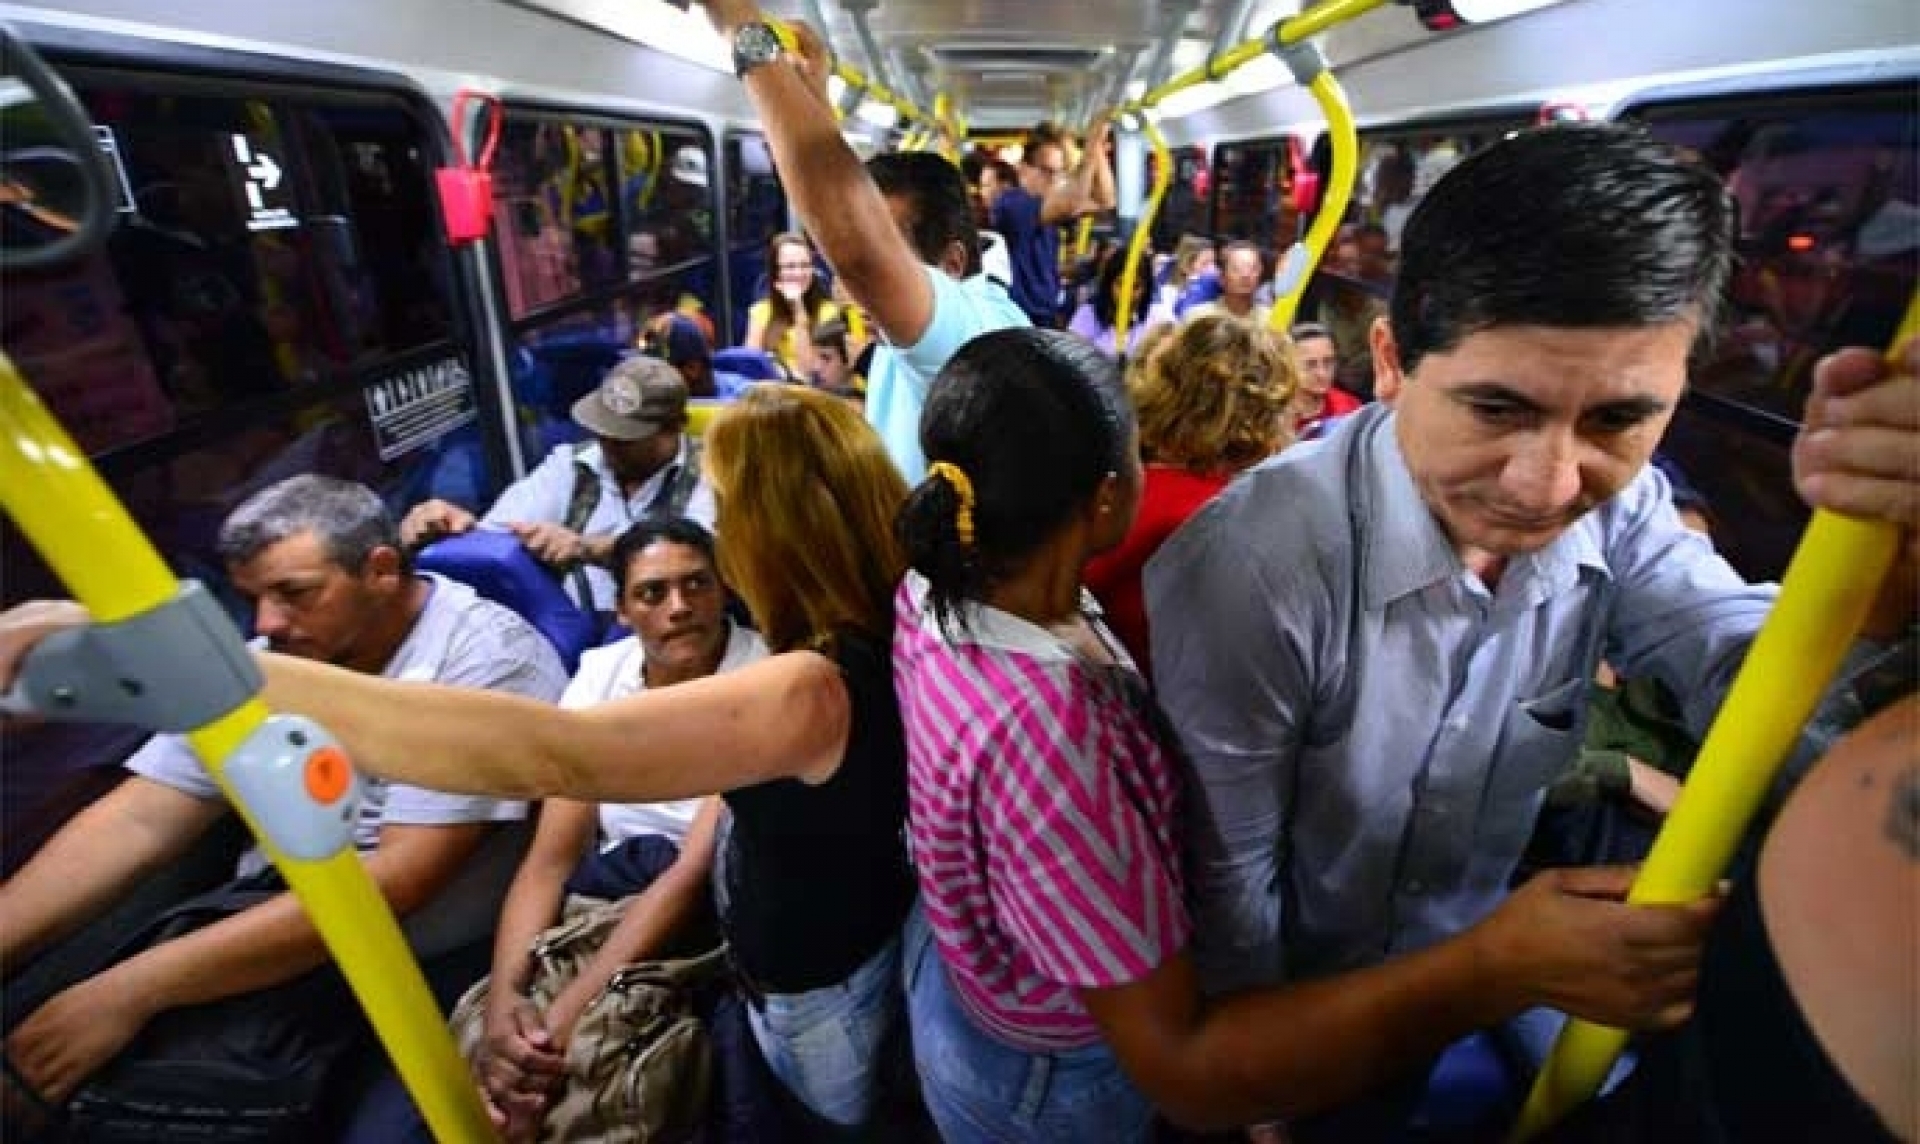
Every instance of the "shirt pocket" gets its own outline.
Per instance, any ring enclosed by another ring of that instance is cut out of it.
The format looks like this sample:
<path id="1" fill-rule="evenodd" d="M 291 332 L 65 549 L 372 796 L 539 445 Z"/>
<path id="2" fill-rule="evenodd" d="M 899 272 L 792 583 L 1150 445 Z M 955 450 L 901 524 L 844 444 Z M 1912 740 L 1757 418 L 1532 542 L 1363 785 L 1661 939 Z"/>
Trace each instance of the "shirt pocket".
<path id="1" fill-rule="evenodd" d="M 1487 783 L 1481 816 L 1482 832 L 1494 854 L 1517 857 L 1532 833 L 1543 792 L 1547 785 L 1575 763 L 1582 742 L 1588 680 L 1582 676 L 1553 686 L 1534 697 L 1516 701 L 1506 715 L 1493 767 Z"/>

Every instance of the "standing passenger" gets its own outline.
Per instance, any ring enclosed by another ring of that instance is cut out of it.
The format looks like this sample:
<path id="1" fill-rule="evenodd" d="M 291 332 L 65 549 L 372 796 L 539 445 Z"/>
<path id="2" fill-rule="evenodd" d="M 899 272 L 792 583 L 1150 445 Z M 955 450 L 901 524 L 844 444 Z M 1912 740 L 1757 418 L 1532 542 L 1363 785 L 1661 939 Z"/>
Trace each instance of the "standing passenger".
<path id="1" fill-rule="evenodd" d="M 957 167 L 931 152 L 885 154 L 872 159 L 865 173 L 841 133 L 826 87 L 831 68 L 824 46 L 811 29 L 794 24 L 801 52 L 784 52 L 755 0 L 705 0 L 712 21 L 735 45 L 736 67 L 763 122 L 776 163 L 795 210 L 850 295 L 864 307 L 885 340 L 867 371 L 866 412 L 907 482 L 917 481 L 925 471 L 918 444 L 919 415 L 930 380 L 960 346 L 983 332 L 1027 323 L 1004 289 L 982 275 L 979 242 L 965 180 Z"/>
<path id="2" fill-rule="evenodd" d="M 1704 732 L 1776 595 L 1773 586 L 1747 584 L 1674 514 L 1664 477 L 1646 464 L 1685 387 L 1689 350 L 1713 324 L 1731 252 L 1732 207 L 1718 179 L 1628 126 L 1558 126 L 1514 135 L 1465 160 L 1435 186 L 1407 225 L 1391 321 L 1373 327 L 1375 368 L 1399 390 L 1395 406 L 1362 409 L 1320 448 L 1292 451 L 1250 473 L 1175 533 L 1146 571 L 1157 683 L 1198 775 L 1194 878 L 1205 981 L 1212 990 L 1321 979 L 1439 944 L 1481 921 L 1503 901 L 1547 784 L 1578 750 L 1589 684 L 1601 655 L 1628 677 L 1655 677 L 1681 696 L 1694 734 Z M 1910 376 L 1848 394 L 1818 384 L 1799 446 L 1801 489 L 1814 503 L 1915 524 L 1916 385 Z M 1371 1123 L 1328 1126 L 1339 1140 L 1395 1133 L 1406 1111 L 1384 1100 Z M 1492 217 L 1481 206 L 1496 198 L 1514 208 Z"/>
<path id="3" fill-rule="evenodd" d="M 1089 132 L 1079 163 L 1070 176 L 1067 172 L 1065 138 L 1050 124 L 1037 125 L 1026 137 L 1014 185 L 1001 189 L 991 211 L 995 229 L 1007 239 L 1013 270 L 1012 297 L 1034 325 L 1056 327 L 1061 284 L 1059 275 L 1060 227 L 1080 217 L 1110 210 L 1115 206 L 1114 175 L 1105 151 L 1112 126 L 1103 119 Z"/>
<path id="4" fill-rule="evenodd" d="M 900 525 L 914 568 L 898 592 L 893 672 L 909 739 L 911 836 L 924 909 L 907 928 L 906 971 L 915 1054 L 928 1106 L 948 1143 L 1150 1140 L 1154 1105 L 1193 1127 L 1225 1126 L 1273 1113 L 1310 1110 L 1382 1083 L 1463 1032 L 1551 996 L 1611 1023 L 1642 1024 L 1685 999 L 1707 907 L 1636 909 L 1583 897 L 1577 880 L 1549 874 L 1464 938 L 1351 976 L 1343 989 L 1283 988 L 1205 1003 L 1185 949 L 1192 931 L 1183 897 L 1175 745 L 1147 690 L 1079 584 L 1087 559 L 1124 537 L 1140 497 L 1141 475 L 1130 412 L 1111 363 L 1070 335 L 1023 329 L 987 335 L 961 350 L 930 393 L 923 436 L 933 471 L 903 508 Z"/>
<path id="5" fill-rule="evenodd" d="M 1171 534 L 1239 472 L 1271 456 L 1288 441 L 1289 400 L 1295 393 L 1295 374 L 1283 344 L 1268 330 L 1215 313 L 1178 325 L 1168 342 L 1132 372 L 1132 398 L 1138 413 L 1140 455 L 1146 468 L 1138 516 L 1121 544 L 1089 561 L 1085 581 L 1105 610 L 1108 621 L 1146 677 L 1151 679 L 1147 619 L 1141 576 L 1145 564 Z"/>

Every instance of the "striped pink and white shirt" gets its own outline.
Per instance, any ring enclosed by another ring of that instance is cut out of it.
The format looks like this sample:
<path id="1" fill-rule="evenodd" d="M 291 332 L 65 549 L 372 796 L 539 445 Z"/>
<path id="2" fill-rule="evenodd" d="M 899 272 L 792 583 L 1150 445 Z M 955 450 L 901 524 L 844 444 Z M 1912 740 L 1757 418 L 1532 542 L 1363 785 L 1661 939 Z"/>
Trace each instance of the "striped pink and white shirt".
<path id="1" fill-rule="evenodd" d="M 1099 1041 L 1098 1028 L 1077 998 L 1076 989 L 1112 987 L 1141 979 L 1188 943 L 1190 924 L 1183 897 L 1177 836 L 1178 784 L 1174 761 L 1139 704 L 1150 702 L 1132 670 L 1088 664 L 1046 630 L 996 608 L 971 606 L 949 641 L 925 601 L 926 581 L 910 572 L 896 598 L 894 677 L 907 737 L 911 842 L 925 914 L 958 996 L 984 1030 L 1017 1047 L 1037 1051 L 1076 1049 Z M 1083 593 L 1090 620 L 1098 626 L 1097 605 Z"/>

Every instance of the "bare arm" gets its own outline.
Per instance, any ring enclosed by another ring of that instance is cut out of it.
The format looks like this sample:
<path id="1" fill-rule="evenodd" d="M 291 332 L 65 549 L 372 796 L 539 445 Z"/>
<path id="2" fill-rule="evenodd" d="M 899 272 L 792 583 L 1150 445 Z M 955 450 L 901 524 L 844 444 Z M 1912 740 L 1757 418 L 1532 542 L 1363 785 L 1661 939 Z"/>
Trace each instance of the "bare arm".
<path id="1" fill-rule="evenodd" d="M 1613 869 L 1554 871 L 1529 883 L 1493 917 L 1459 938 L 1369 969 L 1203 1002 L 1190 961 L 1178 954 L 1140 981 L 1080 994 L 1130 1076 L 1175 1121 L 1195 1128 L 1224 1128 L 1277 1115 L 1300 1115 L 1339 1105 L 1433 1056 L 1453 1040 L 1535 1004 L 1550 1004 L 1619 1024 L 1669 1023 L 1684 1016 L 1693 987 L 1698 954 L 1715 903 L 1644 909 L 1596 899 L 1624 893 L 1632 871 Z"/>
<path id="2" fill-rule="evenodd" d="M 786 777 L 823 782 L 839 767 L 851 721 L 849 698 L 836 665 L 814 652 L 782 654 L 733 671 L 573 711 L 505 693 L 385 680 L 290 657 L 262 653 L 266 701 L 276 710 L 305 714 L 318 720 L 340 739 L 363 770 L 431 790 L 522 798 L 561 796 L 588 801 L 654 801 L 699 796 Z"/>
<path id="3" fill-rule="evenodd" d="M 518 993 L 526 986 L 531 966 L 529 951 L 531 944 L 560 914 L 565 881 L 592 843 L 597 823 L 597 811 L 593 804 L 562 798 L 548 799 L 540 809 L 535 836 L 507 891 L 496 932 L 491 969 L 492 997 Z"/>
<path id="4" fill-rule="evenodd" d="M 932 320 L 933 296 L 924 264 L 893 223 L 884 198 L 842 136 L 834 111 L 823 93 L 827 75 L 824 47 L 810 29 L 795 25 L 806 58 L 781 60 L 755 69 L 745 79 L 746 90 L 760 116 L 778 169 L 796 214 L 853 299 L 864 305 L 872 321 L 897 345 L 915 345 Z M 724 35 L 764 17 L 754 0 L 705 0 L 712 20 Z"/>
<path id="5" fill-rule="evenodd" d="M 283 894 L 198 931 L 155 946 L 53 997 L 7 1035 L 6 1052 L 29 1082 L 51 1101 L 62 1102 L 79 1084 L 118 1054 L 157 1013 L 253 991 L 291 979 L 325 960 L 326 951 L 307 916 L 291 895 Z M 454 875 L 488 828 L 485 824 L 389 827 L 382 832 L 380 852 L 366 859 L 367 870 L 397 912 L 404 913 L 425 902 Z"/>
<path id="6" fill-rule="evenodd" d="M 1083 215 L 1112 210 L 1116 201 L 1113 171 L 1105 150 L 1111 128 L 1108 122 L 1102 121 L 1089 132 L 1080 161 L 1072 175 L 1049 189 L 1041 205 L 1041 221 L 1048 225 L 1059 225 Z"/>
<path id="7" fill-rule="evenodd" d="M 696 913 L 709 885 L 723 804 L 719 798 L 709 798 L 690 828 L 677 860 L 636 897 L 602 947 L 555 1000 L 549 1010 L 548 1025 L 558 1043 L 564 1046 L 579 1016 L 622 966 L 658 955 L 684 923 Z"/>
<path id="8" fill-rule="evenodd" d="M 0 963 L 12 972 L 41 948 L 67 934 L 116 900 L 142 877 L 187 850 L 226 810 L 220 802 L 198 798 L 135 774 L 81 812 L 41 848 L 31 861 L 0 887 Z"/>

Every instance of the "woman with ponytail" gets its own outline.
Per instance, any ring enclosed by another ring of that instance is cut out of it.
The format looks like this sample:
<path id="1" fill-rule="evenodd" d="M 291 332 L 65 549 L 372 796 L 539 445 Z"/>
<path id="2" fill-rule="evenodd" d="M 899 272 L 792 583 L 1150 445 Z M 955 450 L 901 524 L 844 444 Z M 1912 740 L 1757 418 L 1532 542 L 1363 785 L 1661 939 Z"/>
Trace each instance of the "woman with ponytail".
<path id="1" fill-rule="evenodd" d="M 1019 328 L 981 336 L 959 351 L 929 389 L 919 433 L 930 471 L 902 508 L 898 530 L 911 568 L 896 595 L 892 669 L 908 746 L 909 836 L 921 893 L 902 948 L 915 1060 L 927 1106 L 946 1142 L 1151 1141 L 1156 1108 L 1184 1127 L 1209 1130 L 1322 1111 L 1407 1077 L 1459 1036 L 1510 1017 L 1542 997 L 1540 942 L 1582 943 L 1581 932 L 1542 939 L 1570 926 L 1563 887 L 1549 875 L 1528 882 L 1487 919 L 1458 937 L 1364 970 L 1230 996 L 1202 998 L 1187 947 L 1192 931 L 1183 896 L 1175 738 L 1081 582 L 1086 562 L 1127 535 L 1143 486 L 1133 416 L 1113 363 L 1073 334 Z M 1641 938 L 1680 962 L 1704 920 L 1655 917 Z M 1666 1004 L 1679 997 L 1665 983 L 1629 1000 Z M 1639 1024 L 1647 1014 L 1622 1001 L 1616 1019 Z"/>

